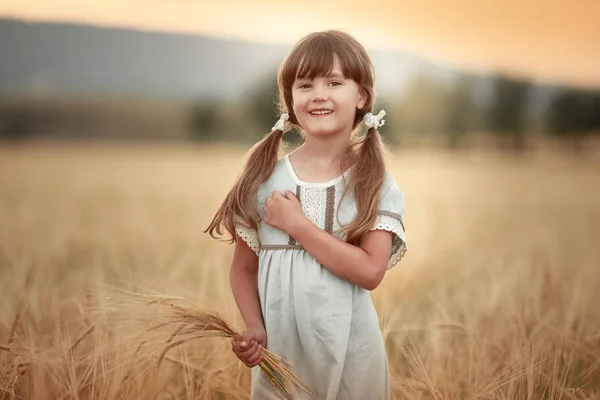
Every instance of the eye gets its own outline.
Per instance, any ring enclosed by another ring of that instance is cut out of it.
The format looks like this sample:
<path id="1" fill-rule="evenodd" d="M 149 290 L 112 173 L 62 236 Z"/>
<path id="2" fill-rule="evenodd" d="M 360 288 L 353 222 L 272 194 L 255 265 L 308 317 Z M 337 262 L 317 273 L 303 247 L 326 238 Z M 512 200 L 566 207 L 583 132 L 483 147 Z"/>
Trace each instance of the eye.
<path id="1" fill-rule="evenodd" d="M 299 89 L 307 89 L 311 87 L 312 86 L 308 83 L 303 83 L 298 86 Z"/>
<path id="2" fill-rule="evenodd" d="M 331 84 L 329 85 L 336 86 L 341 85 L 342 83 L 338 81 L 333 81 L 329 83 Z"/>

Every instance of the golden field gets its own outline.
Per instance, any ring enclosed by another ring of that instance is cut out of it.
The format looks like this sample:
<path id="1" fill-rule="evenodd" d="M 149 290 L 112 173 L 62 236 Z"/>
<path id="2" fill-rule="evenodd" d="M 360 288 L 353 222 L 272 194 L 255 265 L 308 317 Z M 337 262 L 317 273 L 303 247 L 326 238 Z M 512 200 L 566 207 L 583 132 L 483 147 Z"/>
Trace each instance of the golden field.
<path id="1" fill-rule="evenodd" d="M 149 327 L 164 320 L 164 307 L 136 298 L 131 292 L 151 292 L 184 297 L 198 306 L 216 310 L 239 330 L 244 327 L 229 289 L 228 269 L 233 247 L 213 240 L 202 232 L 241 166 L 244 149 L 171 145 L 99 145 L 31 144 L 0 147 L 0 398 L 64 399 L 248 399 L 250 371 L 234 358 L 228 339 L 204 339 L 175 347 L 157 364 L 162 347 L 178 326 Z M 406 195 L 408 254 L 373 293 L 387 347 L 395 399 L 600 399 L 600 162 L 598 158 L 544 153 L 515 156 L 479 152 L 454 154 L 420 150 L 392 154 L 389 167 Z"/>

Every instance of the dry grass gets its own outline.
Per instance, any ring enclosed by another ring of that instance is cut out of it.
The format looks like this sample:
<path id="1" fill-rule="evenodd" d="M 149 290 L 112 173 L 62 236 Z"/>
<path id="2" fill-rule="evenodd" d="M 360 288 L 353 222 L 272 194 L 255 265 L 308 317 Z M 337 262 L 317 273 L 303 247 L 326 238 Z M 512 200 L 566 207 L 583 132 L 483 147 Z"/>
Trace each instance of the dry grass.
<path id="1" fill-rule="evenodd" d="M 216 311 L 239 330 L 243 326 L 229 290 L 228 273 L 231 249 L 201 233 L 240 165 L 240 151 L 224 149 L 42 146 L 0 147 L 0 397 L 48 399 L 118 399 L 147 398 L 248 399 L 249 372 L 231 353 L 229 340 L 219 338 L 188 341 L 161 354 L 164 346 L 182 322 L 165 319 L 171 310 L 132 301 L 127 309 L 113 291 L 169 293 Z M 482 154 L 460 155 L 412 153 L 396 155 L 390 167 L 407 196 L 409 251 L 401 265 L 387 275 L 382 286 L 373 293 L 387 347 L 394 399 L 597 399 L 600 393 L 600 232 L 600 164 L 597 160 L 535 154 L 524 158 Z M 189 337 L 185 325 L 171 340 L 170 345 Z"/>

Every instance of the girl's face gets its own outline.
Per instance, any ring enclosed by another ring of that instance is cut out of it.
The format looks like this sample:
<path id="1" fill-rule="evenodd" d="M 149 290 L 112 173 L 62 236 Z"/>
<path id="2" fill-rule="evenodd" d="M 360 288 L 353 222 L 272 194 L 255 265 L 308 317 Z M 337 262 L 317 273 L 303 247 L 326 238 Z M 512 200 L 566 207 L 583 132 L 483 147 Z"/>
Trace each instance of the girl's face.
<path id="1" fill-rule="evenodd" d="M 329 76 L 317 77 L 313 79 L 306 79 L 297 78 L 292 86 L 293 109 L 299 124 L 307 135 L 322 136 L 345 134 L 349 136 L 352 131 L 356 110 L 364 107 L 367 99 L 366 94 L 354 81 L 343 76 L 339 60 L 336 55 L 332 71 Z"/>

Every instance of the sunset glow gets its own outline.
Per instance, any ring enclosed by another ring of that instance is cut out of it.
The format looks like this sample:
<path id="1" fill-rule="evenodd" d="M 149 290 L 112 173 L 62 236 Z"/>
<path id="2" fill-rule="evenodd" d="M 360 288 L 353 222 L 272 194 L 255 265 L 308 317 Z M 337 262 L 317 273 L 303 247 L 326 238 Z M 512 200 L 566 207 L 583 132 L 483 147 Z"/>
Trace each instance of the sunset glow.
<path id="1" fill-rule="evenodd" d="M 499 70 L 524 75 L 534 80 L 600 87 L 600 52 L 597 47 L 600 36 L 600 2 L 592 0 L 584 1 L 500 1 L 475 2 L 464 0 L 449 2 L 426 3 L 416 0 L 365 2 L 356 0 L 333 0 L 325 2 L 313 0 L 278 2 L 270 0 L 259 0 L 250 2 L 230 0 L 180 1 L 167 2 L 134 0 L 126 2 L 111 0 L 100 2 L 89 0 L 20 0 L 0 3 L 0 17 L 20 18 L 35 21 L 64 21 L 141 29 L 204 34 L 228 38 L 289 44 L 310 31 L 335 28 L 347 30 L 371 48 L 396 49 L 418 55 L 432 61 L 462 68 L 481 71 Z"/>

